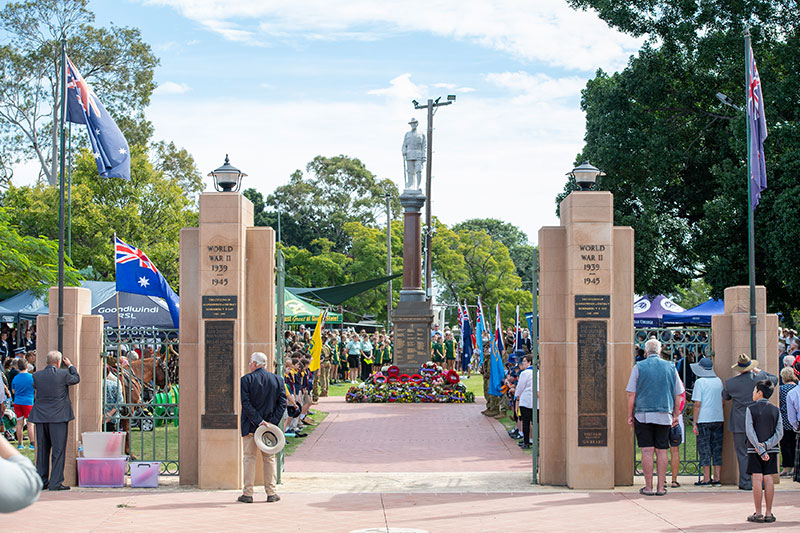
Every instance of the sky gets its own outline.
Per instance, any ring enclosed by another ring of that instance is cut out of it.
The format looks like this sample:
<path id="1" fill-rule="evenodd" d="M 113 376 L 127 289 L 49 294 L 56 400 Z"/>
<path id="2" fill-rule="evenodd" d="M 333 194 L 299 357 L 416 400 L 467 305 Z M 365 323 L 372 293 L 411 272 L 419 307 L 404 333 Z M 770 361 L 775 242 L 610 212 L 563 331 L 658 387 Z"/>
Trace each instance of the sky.
<path id="1" fill-rule="evenodd" d="M 558 224 L 555 201 L 583 145 L 585 117 L 580 108 L 580 91 L 600 67 L 610 73 L 623 68 L 642 43 L 611 29 L 592 12 L 571 10 L 565 0 L 359 0 L 295 2 L 260 0 L 119 0 L 90 2 L 98 23 L 138 27 L 161 61 L 155 75 L 158 85 L 146 114 L 155 127 L 154 140 L 170 140 L 192 153 L 203 176 L 220 165 L 228 153 L 231 163 L 249 175 L 242 184 L 267 194 L 318 155 L 358 157 L 375 175 L 403 184 L 402 140 L 412 116 L 419 120 L 421 132 L 427 127 L 425 110 L 414 110 L 411 101 L 457 95 L 455 104 L 439 109 L 434 117 L 432 203 L 433 214 L 449 225 L 474 217 L 494 217 L 516 224 L 536 244 L 539 227 Z"/>

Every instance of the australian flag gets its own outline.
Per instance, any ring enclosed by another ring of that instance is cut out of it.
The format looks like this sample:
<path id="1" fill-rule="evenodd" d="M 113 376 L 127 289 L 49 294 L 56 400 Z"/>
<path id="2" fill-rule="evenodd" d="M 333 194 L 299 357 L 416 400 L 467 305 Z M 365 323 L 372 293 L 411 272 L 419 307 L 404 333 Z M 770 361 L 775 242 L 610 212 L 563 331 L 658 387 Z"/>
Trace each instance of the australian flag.
<path id="1" fill-rule="evenodd" d="M 127 244 L 115 235 L 115 255 L 116 287 L 117 291 L 159 297 L 165 300 L 171 315 L 174 327 L 179 329 L 179 299 L 166 280 L 153 263 L 140 249 Z"/>
<path id="2" fill-rule="evenodd" d="M 462 316 L 461 328 L 462 336 L 462 370 L 467 371 L 473 355 L 473 337 L 468 308 L 465 300 L 463 315 Z"/>
<path id="3" fill-rule="evenodd" d="M 126 179 L 130 179 L 130 156 L 128 143 L 116 124 L 97 97 L 70 60 L 67 58 L 66 73 L 67 103 L 66 120 L 73 123 L 86 124 L 91 145 L 100 176 L 110 178 L 114 177 Z"/>
<path id="4" fill-rule="evenodd" d="M 751 209 L 755 210 L 759 203 L 761 192 L 767 188 L 767 183 L 763 144 L 767 136 L 767 131 L 762 90 L 759 75 L 751 47 L 750 52 L 750 65 L 748 65 L 748 76 L 749 80 L 747 110 L 748 126 L 750 133 L 750 145 L 749 149 L 751 189 Z"/>

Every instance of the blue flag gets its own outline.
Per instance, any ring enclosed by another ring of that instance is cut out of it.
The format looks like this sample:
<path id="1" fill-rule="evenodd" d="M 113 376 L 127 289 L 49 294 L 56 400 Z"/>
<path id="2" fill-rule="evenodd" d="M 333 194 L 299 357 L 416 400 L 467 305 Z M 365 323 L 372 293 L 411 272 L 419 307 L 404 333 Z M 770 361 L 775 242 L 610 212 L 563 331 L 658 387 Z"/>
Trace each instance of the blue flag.
<path id="1" fill-rule="evenodd" d="M 758 72 L 751 48 L 750 49 L 750 64 L 748 68 L 748 76 L 749 80 L 747 110 L 748 126 L 750 133 L 749 161 L 751 185 L 751 209 L 755 210 L 759 203 L 761 192 L 767 188 L 767 183 L 763 144 L 767 136 L 767 132 L 762 91 Z"/>
<path id="2" fill-rule="evenodd" d="M 473 342 L 472 329 L 469 316 L 468 308 L 465 301 L 464 309 L 461 327 L 462 335 L 462 359 L 464 364 L 468 366 L 473 354 Z"/>
<path id="3" fill-rule="evenodd" d="M 476 314 L 476 332 L 475 334 L 477 347 L 479 354 L 479 368 L 482 368 L 484 363 L 484 357 L 483 334 L 485 327 L 483 313 L 480 298 L 478 298 L 478 302 Z"/>
<path id="4" fill-rule="evenodd" d="M 92 149 L 100 176 L 108 178 L 114 177 L 126 179 L 130 179 L 130 156 L 128 143 L 112 118 L 70 60 L 67 57 L 67 66 L 66 95 L 67 101 L 66 120 L 73 123 L 86 124 Z"/>
<path id="5" fill-rule="evenodd" d="M 497 304 L 496 311 L 496 326 L 492 336 L 490 360 L 490 377 L 488 391 L 489 395 L 500 396 L 503 394 L 501 389 L 503 381 L 505 377 L 505 369 L 502 358 L 502 352 L 504 349 L 502 338 L 502 326 L 500 316 L 499 304 Z"/>
<path id="6" fill-rule="evenodd" d="M 171 315 L 174 327 L 179 329 L 179 299 L 166 280 L 147 256 L 139 249 L 125 243 L 115 235 L 115 253 L 116 287 L 117 291 L 163 298 L 166 302 Z"/>

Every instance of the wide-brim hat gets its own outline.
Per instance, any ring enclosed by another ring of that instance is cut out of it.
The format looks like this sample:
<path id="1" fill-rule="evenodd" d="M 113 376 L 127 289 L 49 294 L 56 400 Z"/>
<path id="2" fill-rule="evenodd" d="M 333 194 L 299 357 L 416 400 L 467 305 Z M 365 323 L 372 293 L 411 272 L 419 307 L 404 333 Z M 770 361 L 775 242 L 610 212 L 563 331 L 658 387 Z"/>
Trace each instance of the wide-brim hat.
<path id="1" fill-rule="evenodd" d="M 275 425 L 269 423 L 266 425 L 260 425 L 253 436 L 257 447 L 263 452 L 269 454 L 277 454 L 285 447 L 285 437 L 283 431 Z"/>
<path id="2" fill-rule="evenodd" d="M 418 124 L 418 122 L 416 118 L 412 118 L 408 123 L 409 124 Z"/>
<path id="3" fill-rule="evenodd" d="M 691 369 L 697 377 L 715 377 L 716 375 L 713 368 L 713 361 L 707 357 L 702 357 L 697 363 L 693 363 L 690 365 Z"/>
<path id="4" fill-rule="evenodd" d="M 740 372 L 750 371 L 758 365 L 758 361 L 750 358 L 748 354 L 743 353 L 738 356 L 738 360 L 736 364 L 732 365 L 731 369 L 736 369 Z"/>

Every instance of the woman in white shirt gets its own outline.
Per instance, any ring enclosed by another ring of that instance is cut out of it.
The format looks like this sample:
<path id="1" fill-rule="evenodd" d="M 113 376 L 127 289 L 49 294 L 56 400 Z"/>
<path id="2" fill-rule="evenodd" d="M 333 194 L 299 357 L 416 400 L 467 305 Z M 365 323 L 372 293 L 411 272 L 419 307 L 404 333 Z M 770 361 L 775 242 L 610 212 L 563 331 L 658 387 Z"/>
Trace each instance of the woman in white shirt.
<path id="1" fill-rule="evenodd" d="M 533 412 L 532 370 L 531 366 L 533 357 L 529 354 L 522 357 L 520 364 L 521 371 L 515 389 L 515 397 L 518 403 L 519 408 L 522 420 L 523 434 L 523 440 L 520 446 L 524 449 L 531 448 L 531 427 Z"/>

